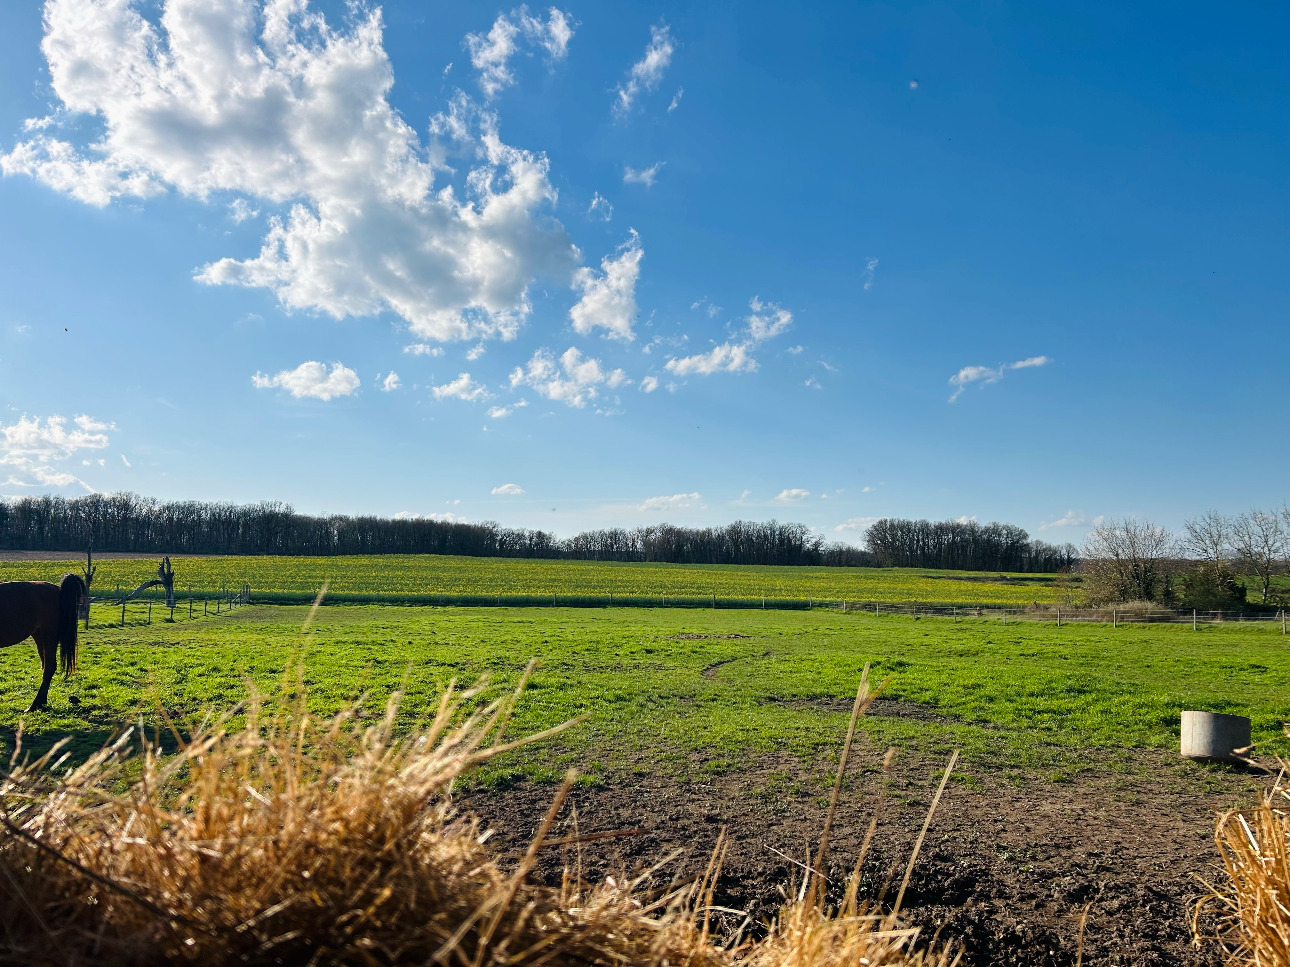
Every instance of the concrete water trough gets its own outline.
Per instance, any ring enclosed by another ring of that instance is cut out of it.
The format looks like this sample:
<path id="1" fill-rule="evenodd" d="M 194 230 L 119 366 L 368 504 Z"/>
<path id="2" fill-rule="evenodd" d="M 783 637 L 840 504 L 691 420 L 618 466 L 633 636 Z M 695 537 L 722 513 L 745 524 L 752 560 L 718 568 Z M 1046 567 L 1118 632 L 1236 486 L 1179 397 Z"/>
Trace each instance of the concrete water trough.
<path id="1" fill-rule="evenodd" d="M 1249 717 L 1236 715 L 1186 710 L 1181 712 L 1181 755 L 1185 758 L 1202 761 L 1240 763 L 1247 761 L 1245 751 L 1251 745 L 1251 726 Z"/>

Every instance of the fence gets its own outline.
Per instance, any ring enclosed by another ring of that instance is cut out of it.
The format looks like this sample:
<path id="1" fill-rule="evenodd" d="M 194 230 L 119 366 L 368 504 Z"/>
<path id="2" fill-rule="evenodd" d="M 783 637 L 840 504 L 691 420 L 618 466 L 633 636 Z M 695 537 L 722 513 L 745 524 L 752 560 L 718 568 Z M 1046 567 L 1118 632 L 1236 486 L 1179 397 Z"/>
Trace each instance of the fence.
<path id="1" fill-rule="evenodd" d="M 162 620 L 167 623 L 176 623 L 176 612 L 190 620 L 202 617 L 218 616 L 230 612 L 237 606 L 250 604 L 250 587 L 245 584 L 232 593 L 226 587 L 216 591 L 190 591 L 175 594 L 175 607 L 165 608 L 165 592 L 154 588 L 134 595 L 124 595 L 119 588 L 115 595 L 90 599 L 81 607 L 80 616 L 87 630 L 91 625 L 91 609 L 97 607 L 115 617 L 119 607 L 119 620 L 100 622 L 100 626 L 126 627 L 128 615 L 132 613 L 136 618 L 131 624 L 152 625 L 154 605 L 159 601 L 164 604 L 158 610 L 167 615 Z"/>

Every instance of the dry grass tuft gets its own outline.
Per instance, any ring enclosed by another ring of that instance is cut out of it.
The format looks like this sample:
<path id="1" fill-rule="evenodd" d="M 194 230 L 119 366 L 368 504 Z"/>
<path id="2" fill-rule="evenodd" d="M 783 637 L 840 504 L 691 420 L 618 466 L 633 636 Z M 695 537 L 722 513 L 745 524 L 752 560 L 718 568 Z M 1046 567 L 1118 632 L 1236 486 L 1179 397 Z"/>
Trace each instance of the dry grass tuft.
<path id="1" fill-rule="evenodd" d="M 1192 930 L 1201 941 L 1199 922 L 1203 914 L 1217 914 L 1219 939 L 1223 944 L 1230 967 L 1290 967 L 1290 771 L 1290 763 L 1282 763 L 1282 776 L 1255 809 L 1228 812 L 1218 819 L 1215 837 L 1227 877 L 1225 885 L 1215 888 L 1197 904 Z"/>
<path id="2" fill-rule="evenodd" d="M 820 967 L 866 964 L 876 967 L 950 967 L 950 955 L 915 953 L 916 934 L 859 900 L 854 877 L 840 911 L 825 910 L 822 889 L 803 889 L 760 942 L 722 942 L 710 932 L 708 916 L 720 855 L 700 882 L 645 903 L 611 881 L 593 888 L 567 877 L 563 889 L 537 885 L 528 878 L 572 779 L 555 796 L 550 815 L 516 870 L 499 867 L 474 819 L 454 813 L 450 796 L 452 782 L 488 758 L 551 733 L 507 743 L 502 736 L 519 692 L 484 706 L 478 688 L 445 695 L 432 723 L 403 737 L 395 733 L 396 696 L 376 724 L 363 724 L 356 709 L 322 721 L 305 714 L 303 702 L 276 714 L 253 702 L 237 727 L 231 717 L 205 725 L 171 755 L 136 729 L 74 768 L 57 758 L 57 750 L 31 764 L 11 763 L 0 789 L 0 963 L 64 965 L 243 964 L 658 965 L 705 967 Z"/>

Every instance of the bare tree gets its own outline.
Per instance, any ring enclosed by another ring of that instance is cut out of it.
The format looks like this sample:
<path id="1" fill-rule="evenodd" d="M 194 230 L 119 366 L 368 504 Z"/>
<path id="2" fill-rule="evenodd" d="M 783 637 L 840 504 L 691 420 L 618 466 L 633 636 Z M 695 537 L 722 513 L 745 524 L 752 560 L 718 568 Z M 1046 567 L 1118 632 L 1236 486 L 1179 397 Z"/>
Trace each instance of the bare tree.
<path id="1" fill-rule="evenodd" d="M 1233 527 L 1232 521 L 1212 508 L 1201 516 L 1185 521 L 1186 534 L 1182 542 L 1183 548 L 1192 558 L 1203 563 L 1218 566 L 1226 562 L 1231 554 Z"/>
<path id="2" fill-rule="evenodd" d="M 1242 568 L 1258 578 L 1261 585 L 1261 602 L 1267 604 L 1270 592 L 1272 576 L 1284 568 L 1290 547 L 1290 531 L 1284 518 L 1288 517 L 1283 507 L 1281 515 L 1256 509 L 1247 514 L 1239 515 L 1233 522 L 1233 546 Z"/>
<path id="3" fill-rule="evenodd" d="M 1099 522 L 1086 539 L 1082 554 L 1082 564 L 1085 575 L 1085 584 L 1090 602 L 1095 604 L 1141 600 L 1168 602 L 1172 594 L 1172 577 L 1175 542 L 1171 532 L 1152 523 L 1131 518 Z"/>

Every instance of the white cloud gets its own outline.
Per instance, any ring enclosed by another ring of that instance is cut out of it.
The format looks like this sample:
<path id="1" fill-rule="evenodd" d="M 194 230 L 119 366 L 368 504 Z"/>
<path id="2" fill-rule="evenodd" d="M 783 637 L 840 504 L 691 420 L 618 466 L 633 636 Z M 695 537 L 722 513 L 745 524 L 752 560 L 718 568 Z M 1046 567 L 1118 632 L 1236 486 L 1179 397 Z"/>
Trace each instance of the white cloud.
<path id="1" fill-rule="evenodd" d="M 454 523 L 466 521 L 466 517 L 449 512 L 434 512 L 427 514 L 423 514 L 406 511 L 401 511 L 394 514 L 394 519 L 405 520 L 428 520 Z"/>
<path id="2" fill-rule="evenodd" d="M 868 292 L 874 281 L 876 271 L 879 261 L 877 258 L 868 258 L 866 262 L 865 268 L 862 274 L 863 289 Z"/>
<path id="3" fill-rule="evenodd" d="M 874 523 L 881 518 L 866 516 L 852 517 L 834 527 L 835 532 L 855 532 L 867 530 Z"/>
<path id="4" fill-rule="evenodd" d="M 701 309 L 706 312 L 709 318 L 713 318 L 722 311 L 722 307 L 713 304 L 706 296 L 693 303 L 690 307 L 692 311 Z"/>
<path id="5" fill-rule="evenodd" d="M 248 202 L 242 198 L 237 198 L 229 206 L 230 216 L 235 222 L 239 224 L 245 221 L 256 217 L 260 214 L 259 209 L 252 208 Z"/>
<path id="6" fill-rule="evenodd" d="M 432 346 L 422 343 L 409 345 L 404 347 L 403 351 L 405 354 L 418 355 L 427 355 L 433 357 L 439 357 L 444 355 L 444 351 L 442 347 Z"/>
<path id="7" fill-rule="evenodd" d="M 818 390 L 822 390 L 823 387 L 815 376 L 809 376 L 805 382 L 806 387 Z"/>
<path id="8" fill-rule="evenodd" d="M 103 450 L 110 444 L 107 432 L 116 429 L 115 425 L 99 421 L 83 414 L 75 417 L 69 429 L 65 416 L 53 415 L 43 420 L 23 415 L 13 424 L 0 423 L 0 465 L 7 473 L 2 485 L 25 487 L 65 487 L 75 484 L 92 493 L 94 488 L 66 470 L 59 469 L 57 465 L 73 458 L 83 450 Z"/>
<path id="9" fill-rule="evenodd" d="M 572 407 L 581 408 L 600 397 L 600 387 L 616 388 L 629 382 L 623 370 L 617 369 L 606 372 L 598 359 L 584 357 L 578 349 L 571 347 L 561 355 L 558 365 L 550 350 L 539 349 L 524 367 L 515 367 L 509 378 L 512 388 L 522 385 L 530 386 L 547 399 L 563 402 Z"/>
<path id="10" fill-rule="evenodd" d="M 784 503 L 794 503 L 809 498 L 811 495 L 809 491 L 801 488 L 783 489 L 774 499 L 779 502 Z"/>
<path id="11" fill-rule="evenodd" d="M 127 468 L 131 468 L 132 464 L 124 454 L 119 454 L 120 458 L 123 464 Z M 101 467 L 103 465 L 103 461 L 101 459 L 99 462 Z"/>
<path id="12" fill-rule="evenodd" d="M 984 385 L 1000 381 L 1006 372 L 1011 370 L 1040 367 L 1049 364 L 1052 360 L 1046 356 L 1035 356 L 993 368 L 982 366 L 966 366 L 950 378 L 949 382 L 955 389 L 948 401 L 954 403 L 968 385 L 978 382 Z"/>
<path id="13" fill-rule="evenodd" d="M 652 497 L 648 498 L 635 508 L 642 512 L 665 511 L 698 508 L 703 507 L 701 495 L 697 492 Z"/>
<path id="14" fill-rule="evenodd" d="M 637 96 L 643 91 L 652 91 L 658 86 L 674 52 L 674 45 L 668 25 L 661 24 L 651 27 L 651 39 L 641 59 L 631 66 L 626 82 L 618 87 L 613 109 L 616 116 L 624 116 L 630 111 Z"/>
<path id="15" fill-rule="evenodd" d="M 760 343 L 780 334 L 790 327 L 793 314 L 774 303 L 764 303 L 757 297 L 753 297 L 750 301 L 751 312 L 747 319 L 749 339 L 754 343 Z"/>
<path id="16" fill-rule="evenodd" d="M 309 397 L 327 401 L 337 397 L 351 395 L 359 389 L 360 381 L 355 371 L 338 362 L 333 363 L 330 370 L 321 362 L 307 361 L 292 370 L 283 370 L 272 376 L 258 372 L 252 376 L 252 384 L 257 388 L 281 388 L 287 390 L 293 397 L 300 398 Z"/>
<path id="17" fill-rule="evenodd" d="M 595 192 L 592 200 L 588 208 L 588 216 L 600 219 L 607 222 L 611 220 L 613 215 L 613 205 L 603 196 L 599 192 Z"/>
<path id="18" fill-rule="evenodd" d="M 388 102 L 394 75 L 384 47 L 380 9 L 354 5 L 349 23 L 339 29 L 297 0 L 165 1 L 156 21 L 146 18 L 155 8 L 121 0 L 49 0 L 44 9 L 46 59 L 60 117 L 90 116 L 102 124 L 83 149 L 41 131 L 0 157 L 4 175 L 28 175 L 85 202 L 102 206 L 119 197 L 147 197 L 168 190 L 203 201 L 232 191 L 251 205 L 289 206 L 285 215 L 270 217 L 258 256 L 221 258 L 196 272 L 200 282 L 271 289 L 286 309 L 313 310 L 336 318 L 394 312 L 422 340 L 513 337 L 530 312 L 528 287 L 536 276 L 565 277 L 579 262 L 577 250 L 550 211 L 556 199 L 545 155 L 508 146 L 500 137 L 497 118 L 460 95 L 432 121 L 428 146 Z M 571 27 L 553 13 L 536 42 L 561 57 Z"/>
<path id="19" fill-rule="evenodd" d="M 522 6 L 508 14 L 499 14 L 488 34 L 467 34 L 465 45 L 470 54 L 472 66 L 480 72 L 479 83 L 487 98 L 493 98 L 503 89 L 515 83 L 508 63 L 518 49 L 517 40 L 523 39 L 544 49 L 552 63 L 563 60 L 574 31 L 569 15 L 553 7 L 549 10 L 547 23 L 530 15 L 527 6 Z"/>
<path id="20" fill-rule="evenodd" d="M 678 107 L 684 94 L 684 88 L 680 87 L 674 95 L 666 111 L 670 113 Z"/>
<path id="21" fill-rule="evenodd" d="M 656 391 L 659 385 L 659 380 L 655 377 L 651 375 L 643 378 L 640 383 L 639 388 L 647 394 Z"/>
<path id="22" fill-rule="evenodd" d="M 1090 525 L 1090 519 L 1085 515 L 1069 509 L 1065 514 L 1060 517 L 1053 520 L 1041 523 L 1039 529 L 1042 530 L 1053 528 L 1070 527 L 1081 527 Z"/>
<path id="23" fill-rule="evenodd" d="M 801 345 L 795 345 L 787 349 L 787 352 L 792 355 L 798 355 L 802 353 L 805 348 Z"/>
<path id="24" fill-rule="evenodd" d="M 454 398 L 472 402 L 489 399 L 491 395 L 485 387 L 473 381 L 471 376 L 467 373 L 463 372 L 454 380 L 446 384 L 432 387 L 432 394 L 436 400 Z"/>
<path id="25" fill-rule="evenodd" d="M 644 169 L 638 169 L 628 166 L 624 167 L 623 184 L 642 184 L 649 188 L 653 186 L 660 170 L 667 162 L 657 162 L 653 165 Z"/>
<path id="26" fill-rule="evenodd" d="M 381 383 L 382 390 L 386 392 L 390 392 L 399 388 L 401 384 L 400 378 L 396 372 L 392 371 L 386 375 Z"/>
<path id="27" fill-rule="evenodd" d="M 639 276 L 643 251 L 638 234 L 633 229 L 627 240 L 620 246 L 616 257 L 607 256 L 602 259 L 600 275 L 586 267 L 577 268 L 573 277 L 574 287 L 581 290 L 581 298 L 569 311 L 575 332 L 586 335 L 596 327 L 605 328 L 611 337 L 631 341 L 634 337 L 632 323 L 637 311 L 635 289 Z"/>
<path id="28" fill-rule="evenodd" d="M 516 496 L 525 494 L 525 490 L 518 485 L 513 483 L 506 483 L 491 489 L 491 494 L 496 495 L 501 495 Z"/>
<path id="29" fill-rule="evenodd" d="M 469 361 L 475 361 L 484 355 L 487 351 L 485 343 L 480 342 L 466 352 L 466 359 Z"/>
<path id="30" fill-rule="evenodd" d="M 719 372 L 754 372 L 757 368 L 757 363 L 749 353 L 749 346 L 742 344 L 724 343 L 713 347 L 709 352 L 685 357 L 669 359 L 665 364 L 665 369 L 676 376 L 699 375 L 708 375 Z"/>

